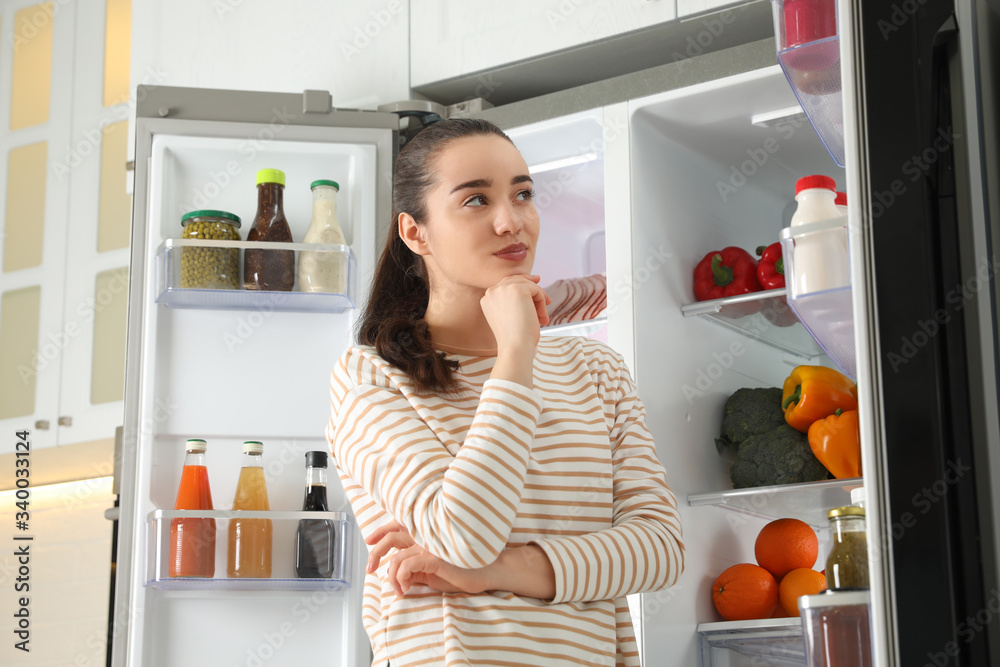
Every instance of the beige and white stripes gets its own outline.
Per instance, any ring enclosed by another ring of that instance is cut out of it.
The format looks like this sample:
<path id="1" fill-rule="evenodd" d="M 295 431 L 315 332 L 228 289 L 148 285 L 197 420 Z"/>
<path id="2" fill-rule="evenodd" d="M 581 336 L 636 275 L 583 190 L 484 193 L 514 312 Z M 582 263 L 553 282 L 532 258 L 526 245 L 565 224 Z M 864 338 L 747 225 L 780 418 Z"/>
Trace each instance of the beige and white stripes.
<path id="1" fill-rule="evenodd" d="M 438 593 L 426 587 L 413 587 L 404 598 L 397 597 L 387 582 L 385 565 L 366 579 L 364 621 L 372 641 L 376 666 L 457 665 L 634 666 L 640 664 L 624 595 L 672 586 L 683 568 L 684 555 L 678 511 L 644 421 L 644 410 L 620 356 L 600 343 L 583 338 L 543 338 L 538 345 L 533 390 L 511 382 L 488 379 L 496 357 L 450 354 L 461 362 L 459 395 L 446 397 L 416 392 L 411 380 L 367 347 L 348 349 L 332 373 L 332 413 L 326 436 L 363 535 L 395 517 L 425 549 L 456 565 L 473 569 L 491 563 L 504 548 L 534 543 L 544 550 L 556 572 L 556 596 L 547 602 L 499 591 L 478 595 Z"/>

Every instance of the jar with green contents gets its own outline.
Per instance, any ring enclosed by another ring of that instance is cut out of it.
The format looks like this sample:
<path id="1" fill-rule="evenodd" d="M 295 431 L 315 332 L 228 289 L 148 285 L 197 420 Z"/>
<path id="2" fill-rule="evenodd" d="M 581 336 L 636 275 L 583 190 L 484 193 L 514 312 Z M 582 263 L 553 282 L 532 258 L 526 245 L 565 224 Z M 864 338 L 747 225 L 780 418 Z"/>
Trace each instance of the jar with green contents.
<path id="1" fill-rule="evenodd" d="M 855 506 L 845 506 L 829 510 L 828 516 L 833 534 L 833 544 L 827 560 L 825 573 L 828 589 L 834 591 L 865 590 L 869 588 L 868 555 L 865 527 L 865 512 L 863 508 Z"/>
<path id="2" fill-rule="evenodd" d="M 238 248 L 212 248 L 201 246 L 181 248 L 181 258 L 180 287 L 199 289 L 240 289 L 240 257 Z M 181 221 L 183 228 L 182 239 L 241 241 L 239 230 L 241 223 L 240 218 L 234 214 L 219 210 L 198 210 L 185 214 Z"/>

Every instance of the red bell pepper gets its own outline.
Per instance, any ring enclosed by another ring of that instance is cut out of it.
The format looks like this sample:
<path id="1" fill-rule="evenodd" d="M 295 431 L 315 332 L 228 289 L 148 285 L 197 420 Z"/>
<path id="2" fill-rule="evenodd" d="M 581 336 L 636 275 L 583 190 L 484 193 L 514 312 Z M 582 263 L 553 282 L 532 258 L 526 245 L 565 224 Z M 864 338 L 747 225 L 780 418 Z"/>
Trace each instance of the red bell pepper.
<path id="1" fill-rule="evenodd" d="M 757 262 L 751 255 L 741 248 L 731 246 L 707 254 L 696 266 L 694 272 L 694 296 L 699 301 L 716 299 L 753 292 L 762 290 L 756 276 Z"/>
<path id="2" fill-rule="evenodd" d="M 755 250 L 760 259 L 757 269 L 757 279 L 764 290 L 776 289 L 785 287 L 785 278 L 781 244 L 777 242 L 767 246 L 760 246 Z"/>

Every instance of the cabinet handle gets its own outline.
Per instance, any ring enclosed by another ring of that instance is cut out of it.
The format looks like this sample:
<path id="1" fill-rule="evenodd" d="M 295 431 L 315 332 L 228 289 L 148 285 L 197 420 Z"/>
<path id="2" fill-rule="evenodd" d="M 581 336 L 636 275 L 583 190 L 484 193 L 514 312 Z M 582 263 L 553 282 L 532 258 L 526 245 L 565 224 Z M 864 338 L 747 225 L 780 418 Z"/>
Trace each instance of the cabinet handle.
<path id="1" fill-rule="evenodd" d="M 72 416 L 60 416 L 58 419 L 58 426 L 72 426 Z"/>
<path id="2" fill-rule="evenodd" d="M 50 424 L 48 420 L 37 420 L 35 423 L 35 430 L 49 430 Z"/>

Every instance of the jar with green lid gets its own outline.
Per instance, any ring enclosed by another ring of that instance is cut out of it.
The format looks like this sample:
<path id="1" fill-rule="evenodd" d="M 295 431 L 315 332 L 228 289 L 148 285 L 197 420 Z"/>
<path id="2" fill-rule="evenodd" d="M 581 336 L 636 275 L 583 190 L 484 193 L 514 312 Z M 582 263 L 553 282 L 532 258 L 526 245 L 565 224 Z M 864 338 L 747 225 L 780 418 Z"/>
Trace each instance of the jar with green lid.
<path id="1" fill-rule="evenodd" d="M 213 248 L 201 246 L 181 248 L 181 263 L 180 287 L 202 289 L 240 289 L 239 248 Z M 222 210 L 198 210 L 185 214 L 181 221 L 183 228 L 182 239 L 241 241 L 238 229 L 242 223 L 237 215 Z"/>
<path id="2" fill-rule="evenodd" d="M 833 544 L 826 563 L 826 576 L 828 591 L 866 590 L 869 588 L 868 567 L 868 553 L 865 529 L 865 509 L 855 506 L 845 506 L 829 510 L 828 516 L 833 534 Z"/>

